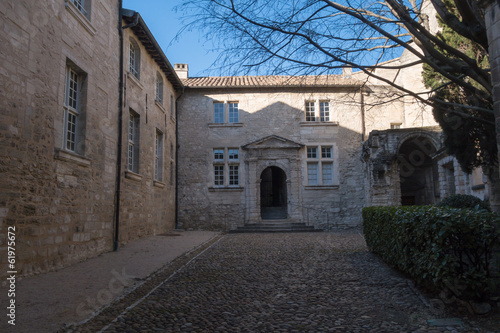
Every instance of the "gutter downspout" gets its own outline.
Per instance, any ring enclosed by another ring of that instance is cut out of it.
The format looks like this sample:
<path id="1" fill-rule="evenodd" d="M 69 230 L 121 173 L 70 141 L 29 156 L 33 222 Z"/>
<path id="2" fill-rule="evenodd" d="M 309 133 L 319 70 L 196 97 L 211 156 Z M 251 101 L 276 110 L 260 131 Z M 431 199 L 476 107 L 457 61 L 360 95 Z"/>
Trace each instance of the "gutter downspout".
<path id="1" fill-rule="evenodd" d="M 365 116 L 365 111 L 364 94 L 363 87 L 361 87 L 360 92 L 361 113 L 361 117 L 362 135 L 361 133 L 362 142 L 366 141 L 365 140 L 366 133 Z"/>
<path id="2" fill-rule="evenodd" d="M 124 52 L 123 48 L 124 44 L 123 37 L 123 30 L 137 24 L 139 20 L 138 12 L 136 13 L 134 22 L 123 27 L 122 24 L 123 17 L 122 16 L 122 0 L 119 0 L 119 11 L 118 22 L 119 42 L 120 52 L 119 67 L 119 97 L 118 112 L 119 110 L 118 119 L 118 144 L 117 159 L 116 178 L 115 209 L 114 220 L 115 224 L 114 228 L 113 247 L 113 251 L 117 251 L 119 243 L 120 210 L 121 179 L 122 161 L 123 120 L 123 98 L 124 94 L 123 90 L 124 84 Z"/>

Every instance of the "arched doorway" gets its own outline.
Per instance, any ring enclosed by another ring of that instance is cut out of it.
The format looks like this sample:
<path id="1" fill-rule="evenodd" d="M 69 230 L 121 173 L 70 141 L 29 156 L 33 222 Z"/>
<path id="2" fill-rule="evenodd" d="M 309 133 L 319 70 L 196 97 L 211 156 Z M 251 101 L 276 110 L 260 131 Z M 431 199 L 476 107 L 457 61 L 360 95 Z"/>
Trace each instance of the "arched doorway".
<path id="1" fill-rule="evenodd" d="M 435 187 L 435 180 L 438 180 L 437 167 L 431 156 L 436 152 L 436 148 L 428 138 L 420 136 L 405 141 L 400 147 L 398 154 L 399 171 L 400 175 L 401 205 L 423 205 L 434 204 L 436 200 Z"/>
<path id="2" fill-rule="evenodd" d="M 287 192 L 286 173 L 279 167 L 271 166 L 273 167 L 267 167 L 261 174 L 260 192 L 261 214 L 262 219 L 287 219 Z"/>

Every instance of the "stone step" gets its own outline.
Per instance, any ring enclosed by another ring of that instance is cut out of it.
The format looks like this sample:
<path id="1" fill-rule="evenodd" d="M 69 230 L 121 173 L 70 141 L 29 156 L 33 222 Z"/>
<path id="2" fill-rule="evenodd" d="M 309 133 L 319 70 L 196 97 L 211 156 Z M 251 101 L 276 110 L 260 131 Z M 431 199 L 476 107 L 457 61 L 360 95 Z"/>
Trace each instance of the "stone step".
<path id="1" fill-rule="evenodd" d="M 271 222 L 273 223 L 265 222 L 267 223 L 251 224 L 247 224 L 234 230 L 231 230 L 230 233 L 242 233 L 273 232 L 318 232 L 323 230 L 317 229 L 312 226 L 308 226 L 304 223 L 292 222 Z"/>

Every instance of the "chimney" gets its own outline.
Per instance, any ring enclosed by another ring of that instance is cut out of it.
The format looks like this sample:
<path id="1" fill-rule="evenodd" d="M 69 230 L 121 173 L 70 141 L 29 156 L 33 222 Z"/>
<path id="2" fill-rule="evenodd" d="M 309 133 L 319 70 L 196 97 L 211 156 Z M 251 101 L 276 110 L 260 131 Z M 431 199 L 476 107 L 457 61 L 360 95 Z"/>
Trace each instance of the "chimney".
<path id="1" fill-rule="evenodd" d="M 174 68 L 176 73 L 180 79 L 187 79 L 188 77 L 188 64 L 174 64 Z"/>
<path id="2" fill-rule="evenodd" d="M 343 78 L 351 78 L 352 76 L 352 67 L 343 67 L 342 70 L 343 70 L 342 74 Z"/>

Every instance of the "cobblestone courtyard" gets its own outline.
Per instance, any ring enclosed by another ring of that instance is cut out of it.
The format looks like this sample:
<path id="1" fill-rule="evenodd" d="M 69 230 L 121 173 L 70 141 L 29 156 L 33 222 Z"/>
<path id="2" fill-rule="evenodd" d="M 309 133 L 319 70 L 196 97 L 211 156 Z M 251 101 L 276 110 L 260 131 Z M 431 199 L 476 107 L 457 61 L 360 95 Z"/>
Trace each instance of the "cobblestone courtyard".
<path id="1" fill-rule="evenodd" d="M 435 317 L 426 306 L 422 298 L 407 281 L 385 265 L 375 256 L 368 251 L 361 235 L 357 233 L 304 233 L 300 234 L 232 234 L 224 236 L 186 265 L 182 267 L 151 293 L 112 321 L 97 317 L 86 326 L 80 327 L 76 331 L 89 331 L 105 326 L 103 332 L 440 332 L 444 331 L 459 332 L 477 331 L 466 327 L 428 327 L 427 320 Z"/>

